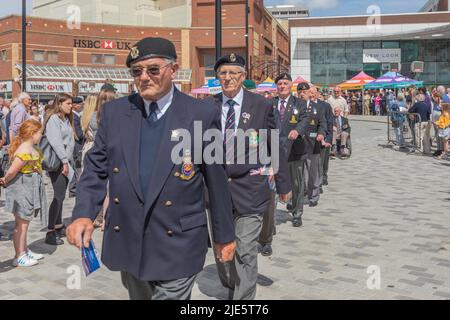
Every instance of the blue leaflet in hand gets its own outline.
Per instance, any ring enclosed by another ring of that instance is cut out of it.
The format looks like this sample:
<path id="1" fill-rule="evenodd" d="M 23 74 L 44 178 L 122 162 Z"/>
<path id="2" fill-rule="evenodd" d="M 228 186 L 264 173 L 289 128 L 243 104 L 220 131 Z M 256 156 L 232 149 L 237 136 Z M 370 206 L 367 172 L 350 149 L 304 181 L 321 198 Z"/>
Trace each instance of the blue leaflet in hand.
<path id="1" fill-rule="evenodd" d="M 101 264 L 99 258 L 98 260 L 97 251 L 92 240 L 90 240 L 88 248 L 82 247 L 81 250 L 81 262 L 84 274 L 87 276 L 95 271 L 100 268 Z"/>

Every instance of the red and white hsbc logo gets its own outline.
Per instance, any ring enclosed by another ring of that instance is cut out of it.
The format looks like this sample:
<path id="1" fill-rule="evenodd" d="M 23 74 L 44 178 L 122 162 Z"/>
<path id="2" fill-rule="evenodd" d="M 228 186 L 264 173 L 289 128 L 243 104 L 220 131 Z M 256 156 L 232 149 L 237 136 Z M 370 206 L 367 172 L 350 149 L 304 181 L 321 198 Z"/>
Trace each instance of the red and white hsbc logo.
<path id="1" fill-rule="evenodd" d="M 115 43 L 112 41 L 103 41 L 102 44 L 102 48 L 107 49 L 115 49 Z"/>
<path id="2" fill-rule="evenodd" d="M 78 39 L 74 39 L 74 47 L 79 48 L 100 49 L 108 49 L 127 50 L 131 50 L 131 43 L 129 42 L 116 41 L 108 40 L 92 40 Z"/>

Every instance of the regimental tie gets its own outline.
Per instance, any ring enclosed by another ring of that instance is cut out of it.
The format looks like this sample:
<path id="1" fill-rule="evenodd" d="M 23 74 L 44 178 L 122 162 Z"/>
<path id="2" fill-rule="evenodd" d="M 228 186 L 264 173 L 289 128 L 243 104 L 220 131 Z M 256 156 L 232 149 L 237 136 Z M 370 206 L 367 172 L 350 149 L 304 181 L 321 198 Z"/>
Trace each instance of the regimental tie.
<path id="1" fill-rule="evenodd" d="M 235 129 L 236 125 L 235 124 L 235 112 L 234 107 L 237 103 L 233 100 L 231 99 L 227 101 L 229 108 L 229 109 L 227 113 L 227 116 L 225 124 L 225 136 L 224 136 L 226 155 L 226 163 L 230 163 L 234 162 L 234 156 L 233 158 L 234 150 L 234 143 Z"/>
<path id="2" fill-rule="evenodd" d="M 286 108 L 285 103 L 287 102 L 283 99 L 282 101 L 281 99 L 280 106 L 280 119 L 282 123 L 284 120 Z"/>
<path id="3" fill-rule="evenodd" d="M 158 110 L 158 104 L 156 102 L 152 102 L 150 105 L 149 110 L 149 114 L 147 118 L 149 121 L 154 123 L 155 122 L 158 120 L 156 111 Z"/>

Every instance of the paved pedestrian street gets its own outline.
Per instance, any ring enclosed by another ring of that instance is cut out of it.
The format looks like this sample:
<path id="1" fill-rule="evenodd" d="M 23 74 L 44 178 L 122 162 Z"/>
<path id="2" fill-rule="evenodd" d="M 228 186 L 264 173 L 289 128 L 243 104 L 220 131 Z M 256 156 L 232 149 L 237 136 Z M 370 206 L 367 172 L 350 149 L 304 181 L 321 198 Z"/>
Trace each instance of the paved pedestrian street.
<path id="1" fill-rule="evenodd" d="M 386 129 L 383 123 L 351 120 L 352 132 L 353 156 L 347 160 L 330 160 L 329 186 L 324 187 L 324 192 L 318 206 L 313 208 L 305 206 L 304 227 L 292 228 L 290 216 L 283 205 L 279 205 L 277 213 L 277 232 L 274 238 L 272 257 L 259 256 L 259 274 L 257 299 L 450 299 L 450 293 L 450 190 L 448 186 L 448 173 L 450 162 L 396 151 L 386 146 Z M 108 271 L 105 266 L 87 278 L 82 275 L 78 282 L 76 277 L 80 272 L 80 252 L 66 243 L 58 248 L 44 244 L 45 231 L 37 220 L 32 222 L 29 238 L 30 249 L 46 256 L 37 267 L 27 268 L 12 268 L 13 249 L 12 242 L 0 242 L 0 300 L 7 299 L 128 299 L 127 293 L 121 284 L 119 273 Z M 210 250 L 203 272 L 198 276 L 193 292 L 193 299 L 225 299 L 228 292 L 222 288 L 216 272 L 213 255 Z M 2 195 L 0 214 L 0 232 L 11 233 L 13 226 L 12 216 L 4 211 L 4 195 Z M 66 199 L 64 217 L 70 217 L 73 199 Z M 95 242 L 100 249 L 102 233 L 97 229 L 94 236 Z M 51 185 L 47 184 L 47 190 L 51 200 Z"/>

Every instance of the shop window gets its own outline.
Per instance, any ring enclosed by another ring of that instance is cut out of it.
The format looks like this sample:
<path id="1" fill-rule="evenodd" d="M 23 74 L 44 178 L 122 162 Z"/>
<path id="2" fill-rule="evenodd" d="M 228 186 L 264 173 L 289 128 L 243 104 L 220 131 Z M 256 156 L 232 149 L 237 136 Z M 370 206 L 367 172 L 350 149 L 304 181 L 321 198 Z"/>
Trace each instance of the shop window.
<path id="1" fill-rule="evenodd" d="M 400 48 L 399 41 L 383 41 L 382 43 L 382 47 L 383 49 Z"/>
<path id="2" fill-rule="evenodd" d="M 37 62 L 44 62 L 45 60 L 45 51 L 37 50 L 33 50 L 33 60 Z"/>
<path id="3" fill-rule="evenodd" d="M 115 65 L 116 63 L 115 55 L 111 55 L 105 54 L 104 57 L 104 64 L 111 65 Z"/>
<path id="4" fill-rule="evenodd" d="M 56 51 L 48 51 L 47 54 L 47 62 L 54 63 L 58 62 L 58 52 Z"/>
<path id="5" fill-rule="evenodd" d="M 364 49 L 380 49 L 381 47 L 381 41 L 364 41 Z"/>
<path id="6" fill-rule="evenodd" d="M 2 50 L 1 53 L 1 61 L 5 62 L 7 59 L 7 52 L 6 50 Z"/>
<path id="7" fill-rule="evenodd" d="M 99 54 L 92 54 L 91 56 L 91 60 L 92 64 L 102 64 L 103 62 L 103 55 Z"/>

